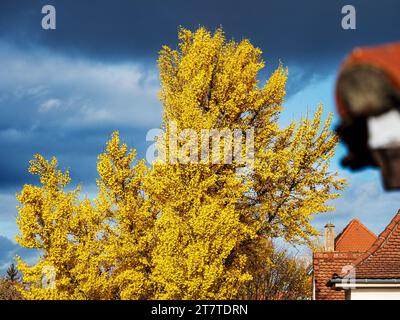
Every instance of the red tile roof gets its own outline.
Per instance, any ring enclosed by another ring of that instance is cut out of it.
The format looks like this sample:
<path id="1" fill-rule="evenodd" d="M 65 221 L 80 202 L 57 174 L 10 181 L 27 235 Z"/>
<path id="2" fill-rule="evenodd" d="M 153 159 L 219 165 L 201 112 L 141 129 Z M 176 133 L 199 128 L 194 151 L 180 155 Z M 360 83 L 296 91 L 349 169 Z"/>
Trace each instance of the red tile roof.
<path id="1" fill-rule="evenodd" d="M 315 300 L 345 300 L 345 291 L 338 291 L 334 290 L 327 286 L 327 282 L 331 279 L 334 273 L 341 274 L 344 266 L 348 265 L 364 253 L 356 252 L 316 252 L 313 256 L 313 266 L 315 286 Z"/>
<path id="2" fill-rule="evenodd" d="M 335 252 L 316 252 L 313 256 L 313 264 L 315 287 L 315 298 L 318 300 L 345 300 L 345 291 L 336 291 L 327 286 L 328 281 L 331 279 L 333 274 L 342 274 L 343 270 L 343 267 L 352 265 L 352 262 L 362 255 L 376 241 L 377 236 L 366 227 L 357 219 L 353 219 L 335 239 Z"/>
<path id="3" fill-rule="evenodd" d="M 356 278 L 361 279 L 387 279 L 400 278 L 400 210 L 386 228 L 379 236 L 369 250 L 359 257 L 352 263 L 355 265 Z"/>
<path id="4" fill-rule="evenodd" d="M 363 252 L 367 251 L 376 240 L 377 236 L 365 226 L 357 219 L 353 219 L 343 230 L 335 239 L 335 251 L 346 252 Z"/>

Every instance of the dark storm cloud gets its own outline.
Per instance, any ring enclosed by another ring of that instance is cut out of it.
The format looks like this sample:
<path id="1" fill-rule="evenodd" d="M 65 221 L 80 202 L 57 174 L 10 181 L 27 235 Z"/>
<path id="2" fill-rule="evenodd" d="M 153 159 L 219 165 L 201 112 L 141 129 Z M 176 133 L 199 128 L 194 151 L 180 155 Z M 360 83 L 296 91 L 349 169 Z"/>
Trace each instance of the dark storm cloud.
<path id="1" fill-rule="evenodd" d="M 348 1 L 290 1 L 286 0 L 260 1 L 100 1 L 53 1 L 3 0 L 0 4 L 0 57 L 3 64 L 0 77 L 0 147 L 5 155 L 0 158 L 0 186 L 5 187 L 31 181 L 26 172 L 27 162 L 37 151 L 47 156 L 56 155 L 70 165 L 77 165 L 75 173 L 78 181 L 86 181 L 95 176 L 94 161 L 105 140 L 114 129 L 125 128 L 126 135 L 139 150 L 144 149 L 145 129 L 156 126 L 161 112 L 156 97 L 157 77 L 126 63 L 138 63 L 155 72 L 155 59 L 162 44 L 175 45 L 178 25 L 192 28 L 203 25 L 213 29 L 222 25 L 228 36 L 237 39 L 247 37 L 263 50 L 267 64 L 277 65 L 279 59 L 291 67 L 287 91 L 289 96 L 303 88 L 311 79 L 318 80 L 333 72 L 345 53 L 353 46 L 377 43 L 400 39 L 400 23 L 398 17 L 400 2 L 394 0 L 368 1 L 350 1 L 357 9 L 357 30 L 345 31 L 341 29 L 341 8 Z M 45 4 L 55 5 L 57 12 L 57 30 L 47 32 L 41 28 L 41 7 Z"/>
<path id="2" fill-rule="evenodd" d="M 352 47 L 356 45 L 363 45 L 396 40 L 400 38 L 400 20 L 398 16 L 400 9 L 400 2 L 396 0 L 367 1 L 363 0 L 341 1 L 324 1 L 316 0 L 294 1 L 284 0 L 216 1 L 212 0 L 194 1 L 131 1 L 127 0 L 107 1 L 53 1 L 3 0 L 1 4 L 0 16 L 2 36 L 10 38 L 22 45 L 41 44 L 51 48 L 86 54 L 103 58 L 124 59 L 137 58 L 154 59 L 162 44 L 176 44 L 176 32 L 179 24 L 192 29 L 202 24 L 212 29 L 222 25 L 228 36 L 237 38 L 249 37 L 255 44 L 263 49 L 268 60 L 281 58 L 288 63 L 299 63 L 316 64 L 320 61 L 330 59 L 336 60 Z M 41 8 L 43 4 L 53 4 L 57 10 L 57 31 L 45 31 L 40 28 Z M 350 3 L 355 6 L 357 11 L 357 30 L 345 31 L 341 29 L 341 6 Z"/>
<path id="3" fill-rule="evenodd" d="M 38 178 L 28 173 L 29 162 L 35 154 L 41 154 L 47 159 L 56 156 L 59 161 L 59 165 L 62 170 L 68 169 L 74 184 L 82 183 L 86 185 L 93 184 L 97 175 L 96 167 L 97 157 L 104 150 L 106 141 L 109 139 L 113 131 L 119 129 L 122 140 L 128 143 L 129 147 L 136 147 L 139 151 L 138 156 L 142 158 L 145 156 L 144 150 L 146 149 L 146 130 L 124 127 L 116 125 L 115 127 L 100 127 L 93 130 L 89 128 L 85 130 L 81 129 L 72 130 L 68 129 L 60 130 L 52 130 L 48 128 L 39 129 L 33 132 L 22 131 L 17 133 L 20 137 L 5 139 L 0 141 L 0 147 L 5 151 L 0 159 L 0 189 L 15 192 L 21 188 L 24 183 L 38 183 Z"/>
<path id="4" fill-rule="evenodd" d="M 163 44 L 175 45 L 178 25 L 193 28 L 203 24 L 212 29 L 222 25 L 229 38 L 250 38 L 254 44 L 262 48 L 267 64 L 277 65 L 279 58 L 291 68 L 287 91 L 289 96 L 304 88 L 311 79 L 317 81 L 332 73 L 350 47 L 400 39 L 400 2 L 395 0 L 365 1 L 355 0 L 350 2 L 357 9 L 357 30 L 345 31 L 341 29 L 341 8 L 348 1 L 320 1 L 316 0 L 296 1 L 283 0 L 237 1 L 101 1 L 60 1 L 2 0 L 0 4 L 0 58 L 3 64 L 0 76 L 0 147 L 3 155 L 0 160 L 0 186 L 7 187 L 31 180 L 26 172 L 27 162 L 36 153 L 40 152 L 47 156 L 56 155 L 69 166 L 76 165 L 72 172 L 79 181 L 87 181 L 95 177 L 95 158 L 112 130 L 122 128 L 133 146 L 144 152 L 145 130 L 158 125 L 161 111 L 156 95 L 158 88 L 155 64 L 157 53 Z M 45 4 L 55 5 L 57 12 L 57 30 L 47 32 L 41 28 L 41 7 Z M 147 74 L 131 62 L 143 65 L 145 69 L 154 70 L 155 76 Z"/>

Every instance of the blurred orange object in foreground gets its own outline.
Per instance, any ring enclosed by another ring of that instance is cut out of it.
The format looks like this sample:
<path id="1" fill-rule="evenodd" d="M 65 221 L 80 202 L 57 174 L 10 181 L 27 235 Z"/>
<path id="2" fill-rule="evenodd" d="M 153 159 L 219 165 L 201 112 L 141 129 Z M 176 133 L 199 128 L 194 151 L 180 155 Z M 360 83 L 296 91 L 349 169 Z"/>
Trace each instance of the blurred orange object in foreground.
<path id="1" fill-rule="evenodd" d="M 343 159 L 342 164 L 354 170 L 368 166 L 380 166 L 386 189 L 400 189 L 400 136 L 399 132 L 400 120 L 400 42 L 376 47 L 358 48 L 351 52 L 343 64 L 339 73 L 336 86 L 336 97 L 337 109 L 342 121 L 337 130 L 339 135 L 348 147 L 349 154 Z"/>

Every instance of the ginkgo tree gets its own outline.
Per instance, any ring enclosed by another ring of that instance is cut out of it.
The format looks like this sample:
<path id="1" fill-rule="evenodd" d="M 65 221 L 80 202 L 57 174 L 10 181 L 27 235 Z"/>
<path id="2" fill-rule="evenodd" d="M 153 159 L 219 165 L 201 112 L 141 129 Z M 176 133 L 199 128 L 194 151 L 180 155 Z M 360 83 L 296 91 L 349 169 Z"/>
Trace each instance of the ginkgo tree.
<path id="1" fill-rule="evenodd" d="M 18 221 L 21 233 L 16 240 L 24 247 L 40 249 L 42 253 L 37 263 L 31 266 L 19 259 L 18 267 L 29 285 L 21 289 L 25 297 L 36 299 L 236 299 L 253 278 L 249 260 L 257 256 L 249 254 L 249 248 L 254 248 L 267 238 L 282 238 L 293 243 L 309 243 L 316 232 L 309 221 L 313 215 L 333 210 L 327 201 L 337 197 L 345 182 L 329 169 L 329 160 L 334 153 L 338 138 L 330 131 L 331 117 L 322 122 L 322 107 L 310 118 L 302 119 L 283 128 L 277 123 L 282 110 L 288 71 L 280 64 L 262 86 L 257 78 L 264 67 L 261 50 L 253 46 L 248 40 L 227 41 L 221 28 L 212 33 L 202 27 L 193 32 L 182 28 L 179 32 L 179 46 L 175 49 L 163 46 L 159 58 L 161 87 L 160 98 L 164 109 L 162 126 L 166 138 L 173 129 L 179 134 L 189 129 L 200 135 L 203 129 L 253 131 L 253 162 L 244 165 L 241 161 L 178 161 L 167 161 L 156 161 L 150 165 L 136 159 L 135 151 L 120 143 L 118 132 L 114 133 L 105 150 L 98 160 L 98 197 L 92 201 L 79 196 L 80 187 L 71 191 L 69 173 L 60 171 L 56 159 L 49 161 L 38 155 L 31 161 L 30 172 L 40 176 L 41 186 L 25 185 L 17 197 L 20 203 Z M 167 139 L 160 139 L 159 151 L 168 154 L 176 151 Z M 202 146 L 193 143 L 184 154 Z M 53 271 L 53 278 L 45 274 L 48 270 Z"/>

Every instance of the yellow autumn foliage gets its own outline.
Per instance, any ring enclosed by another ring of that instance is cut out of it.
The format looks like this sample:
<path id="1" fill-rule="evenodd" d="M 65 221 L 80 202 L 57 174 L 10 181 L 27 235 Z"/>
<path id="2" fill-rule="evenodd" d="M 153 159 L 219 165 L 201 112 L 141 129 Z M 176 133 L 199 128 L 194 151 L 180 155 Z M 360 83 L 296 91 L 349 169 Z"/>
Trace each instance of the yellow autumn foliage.
<path id="1" fill-rule="evenodd" d="M 18 265 L 28 286 L 21 291 L 28 299 L 236 299 L 242 290 L 252 279 L 248 259 L 252 257 L 246 251 L 250 243 L 253 247 L 263 239 L 281 237 L 290 242 L 308 243 L 317 232 L 309 222 L 313 215 L 333 210 L 326 202 L 339 196 L 345 182 L 329 171 L 329 159 L 333 156 L 337 140 L 330 130 L 331 116 L 323 123 L 321 106 L 312 119 L 303 119 L 284 128 L 280 127 L 277 121 L 282 108 L 288 71 L 280 64 L 263 86 L 259 84 L 258 75 L 264 64 L 261 57 L 262 52 L 246 39 L 239 42 L 227 41 L 221 28 L 213 34 L 202 27 L 194 32 L 184 29 L 179 30 L 179 46 L 175 51 L 165 45 L 160 53 L 159 62 L 161 85 L 160 97 L 164 110 L 162 127 L 168 137 L 172 120 L 179 134 L 187 128 L 199 133 L 204 129 L 231 130 L 254 130 L 254 163 L 249 167 L 235 160 L 230 163 L 190 163 L 156 161 L 152 166 L 147 166 L 144 161 L 137 161 L 135 151 L 120 143 L 118 132 L 113 134 L 104 151 L 98 158 L 98 196 L 91 200 L 79 196 L 80 187 L 71 191 L 69 174 L 59 170 L 57 160 L 48 161 L 38 154 L 31 162 L 30 172 L 40 177 L 41 186 L 25 185 L 16 198 L 20 201 L 18 223 L 21 232 L 17 240 L 23 247 L 41 249 L 41 257 L 35 265 L 30 266 L 20 259 Z M 167 154 L 173 150 L 167 140 L 163 146 Z M 53 274 L 45 275 L 49 269 Z"/>

